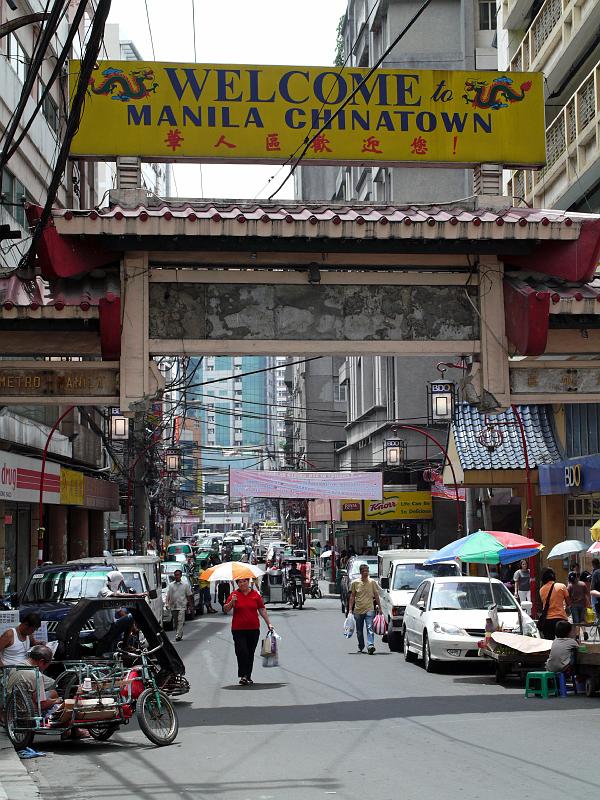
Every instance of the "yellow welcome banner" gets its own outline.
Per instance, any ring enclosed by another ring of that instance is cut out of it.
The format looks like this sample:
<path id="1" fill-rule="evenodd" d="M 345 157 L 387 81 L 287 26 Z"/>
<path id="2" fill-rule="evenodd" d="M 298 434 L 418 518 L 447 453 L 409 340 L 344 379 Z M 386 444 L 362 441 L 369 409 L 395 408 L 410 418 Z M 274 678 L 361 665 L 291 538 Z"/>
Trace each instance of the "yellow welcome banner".
<path id="1" fill-rule="evenodd" d="M 305 141 L 326 125 L 325 130 L 311 143 L 303 159 L 311 163 L 441 163 L 461 166 L 487 162 L 515 166 L 539 166 L 545 163 L 543 74 L 467 71 L 378 70 L 363 84 L 368 69 L 356 68 L 261 66 L 119 61 L 99 61 L 90 81 L 81 124 L 72 146 L 71 156 L 95 158 L 138 156 L 146 159 L 260 163 L 283 162 L 302 152 Z M 79 61 L 73 61 L 70 70 L 73 91 L 79 72 Z"/>

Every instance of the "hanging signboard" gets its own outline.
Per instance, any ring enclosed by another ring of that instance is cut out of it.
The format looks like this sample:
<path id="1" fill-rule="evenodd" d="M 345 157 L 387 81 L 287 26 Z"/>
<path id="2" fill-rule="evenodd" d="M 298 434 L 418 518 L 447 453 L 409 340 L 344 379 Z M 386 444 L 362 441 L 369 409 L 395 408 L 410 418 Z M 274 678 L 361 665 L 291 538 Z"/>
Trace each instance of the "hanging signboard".
<path id="1" fill-rule="evenodd" d="M 383 491 L 382 472 L 321 472 L 265 471 L 245 469 L 230 469 L 229 488 L 229 499 L 252 497 L 331 499 L 341 499 L 351 496 L 367 499 L 381 499 Z"/>
<path id="2" fill-rule="evenodd" d="M 0 500 L 8 500 L 16 502 L 38 503 L 40 495 L 41 467 L 41 460 L 2 451 L 0 455 Z M 49 504 L 60 504 L 61 500 L 60 493 L 60 465 L 47 461 L 45 467 L 43 501 Z"/>
<path id="3" fill-rule="evenodd" d="M 433 515 L 431 492 L 425 491 L 412 491 L 390 492 L 385 491 L 383 500 L 364 502 L 364 516 L 365 520 L 375 521 L 409 519 L 431 519 Z"/>
<path id="4" fill-rule="evenodd" d="M 487 163 L 533 167 L 545 164 L 543 74 L 470 71 L 378 70 L 364 83 L 368 69 L 354 68 L 227 65 L 123 61 L 99 61 L 89 84 L 82 120 L 71 147 L 71 156 L 103 159 L 119 156 L 138 156 L 146 160 L 282 163 L 303 151 L 305 139 L 324 129 L 309 146 L 302 160 L 309 163 L 338 164 L 424 164 L 441 163 L 459 166 Z M 73 61 L 70 68 L 72 79 L 71 96 L 79 73 L 79 61 Z"/>

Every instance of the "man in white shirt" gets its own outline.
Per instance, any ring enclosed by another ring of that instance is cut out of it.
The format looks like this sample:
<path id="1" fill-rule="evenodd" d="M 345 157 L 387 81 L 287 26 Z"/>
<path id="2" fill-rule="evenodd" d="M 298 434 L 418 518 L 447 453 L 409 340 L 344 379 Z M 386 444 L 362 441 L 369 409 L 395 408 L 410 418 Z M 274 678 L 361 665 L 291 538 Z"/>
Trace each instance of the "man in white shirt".
<path id="1" fill-rule="evenodd" d="M 192 593 L 188 582 L 184 583 L 182 580 L 182 570 L 175 570 L 173 574 L 174 579 L 168 586 L 166 598 L 166 608 L 172 611 L 173 622 L 176 629 L 176 641 L 182 640 L 186 608 L 192 613 Z"/>

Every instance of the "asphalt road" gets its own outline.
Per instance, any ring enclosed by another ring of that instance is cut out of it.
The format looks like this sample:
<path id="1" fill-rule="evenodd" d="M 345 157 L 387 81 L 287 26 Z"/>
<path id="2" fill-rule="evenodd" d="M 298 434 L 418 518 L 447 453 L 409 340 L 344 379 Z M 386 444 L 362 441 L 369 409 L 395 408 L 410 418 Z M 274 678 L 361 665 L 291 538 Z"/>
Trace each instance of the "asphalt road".
<path id="1" fill-rule="evenodd" d="M 330 796 L 346 800 L 362 797 L 377 800 L 429 798 L 472 800 L 498 795 L 529 800 L 549 800 L 597 793 L 600 776 L 595 750 L 600 722 L 600 698 L 525 699 L 521 687 L 498 687 L 485 664 L 428 675 L 419 665 L 405 663 L 402 655 L 392 653 L 379 641 L 375 656 L 355 653 L 356 639 L 346 640 L 342 634 L 343 619 L 337 600 L 309 600 L 302 612 L 275 606 L 268 610 L 281 637 L 281 667 L 264 669 L 257 655 L 253 687 L 238 687 L 228 617 L 204 616 L 186 624 L 184 640 L 178 644 L 187 666 L 193 692 L 177 701 L 180 729 L 176 744 L 161 749 L 151 745 L 134 723 L 107 743 L 35 740 L 48 756 L 27 763 L 46 800 L 171 800 L 308 800 Z"/>

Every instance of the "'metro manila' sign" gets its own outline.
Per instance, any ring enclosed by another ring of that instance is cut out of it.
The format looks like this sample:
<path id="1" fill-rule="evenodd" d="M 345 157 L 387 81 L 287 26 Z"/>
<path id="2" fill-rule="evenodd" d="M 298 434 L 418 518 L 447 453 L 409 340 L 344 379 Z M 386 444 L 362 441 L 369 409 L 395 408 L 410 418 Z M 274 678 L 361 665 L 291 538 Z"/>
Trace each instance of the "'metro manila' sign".
<path id="1" fill-rule="evenodd" d="M 327 125 L 325 129 L 311 144 L 303 160 L 327 164 L 354 163 L 472 164 L 493 163 L 515 166 L 541 166 L 545 161 L 543 74 L 463 71 L 378 70 L 361 86 L 368 69 L 353 68 L 223 65 L 120 61 L 100 61 L 91 78 L 81 124 L 71 149 L 71 155 L 91 157 L 139 156 L 145 159 L 259 163 L 282 162 L 301 151 L 305 140 Z M 78 76 L 79 61 L 71 64 L 71 76 Z M 350 96 L 349 101 L 334 119 L 334 114 Z"/>

